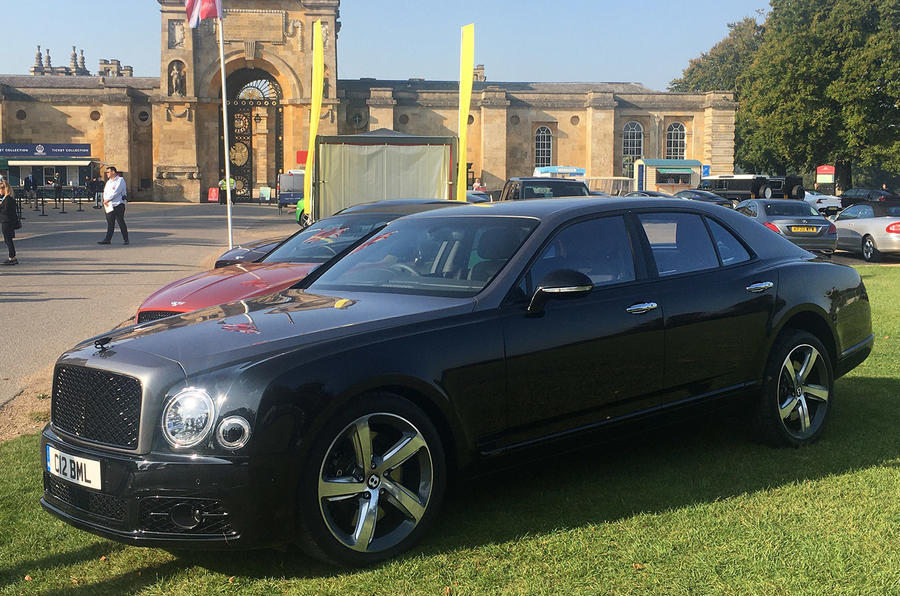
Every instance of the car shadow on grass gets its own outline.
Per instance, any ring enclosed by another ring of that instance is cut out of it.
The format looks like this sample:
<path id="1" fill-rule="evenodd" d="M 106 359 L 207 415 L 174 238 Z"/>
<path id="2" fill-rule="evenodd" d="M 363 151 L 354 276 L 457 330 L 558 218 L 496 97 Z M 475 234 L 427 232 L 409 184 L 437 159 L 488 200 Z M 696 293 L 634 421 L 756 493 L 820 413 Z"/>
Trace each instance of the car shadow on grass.
<path id="1" fill-rule="evenodd" d="M 801 449 L 767 447 L 753 441 L 744 410 L 717 411 L 674 426 L 662 428 L 554 456 L 522 458 L 519 465 L 472 479 L 462 479 L 448 496 L 436 526 L 422 544 L 406 557 L 436 555 L 461 549 L 512 541 L 525 536 L 623 520 L 641 513 L 658 513 L 777 487 L 883 465 L 895 465 L 900 453 L 900 435 L 893 424 L 900 416 L 900 380 L 882 378 L 850 378 L 837 382 L 831 418 L 819 442 Z M 134 592 L 195 566 L 230 577 L 251 581 L 268 578 L 323 578 L 355 573 L 321 564 L 292 547 L 284 551 L 266 550 L 243 552 L 178 552 L 175 561 L 149 566 L 97 583 L 65 590 L 98 593 Z M 96 556 L 110 546 L 106 543 L 54 558 L 54 564 L 76 563 Z"/>

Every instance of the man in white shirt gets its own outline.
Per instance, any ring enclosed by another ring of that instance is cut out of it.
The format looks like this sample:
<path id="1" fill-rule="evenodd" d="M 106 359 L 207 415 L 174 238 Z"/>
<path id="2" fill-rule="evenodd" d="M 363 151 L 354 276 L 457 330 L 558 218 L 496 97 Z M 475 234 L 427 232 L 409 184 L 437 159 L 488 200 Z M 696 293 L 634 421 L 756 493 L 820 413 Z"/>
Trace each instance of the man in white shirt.
<path id="1" fill-rule="evenodd" d="M 106 245 L 110 244 L 117 221 L 126 246 L 129 244 L 128 233 L 124 218 L 126 203 L 125 197 L 126 193 L 126 185 L 124 179 L 119 176 L 116 167 L 110 166 L 106 172 L 108 179 L 103 190 L 103 205 L 105 210 L 108 227 L 106 237 L 97 243 Z"/>

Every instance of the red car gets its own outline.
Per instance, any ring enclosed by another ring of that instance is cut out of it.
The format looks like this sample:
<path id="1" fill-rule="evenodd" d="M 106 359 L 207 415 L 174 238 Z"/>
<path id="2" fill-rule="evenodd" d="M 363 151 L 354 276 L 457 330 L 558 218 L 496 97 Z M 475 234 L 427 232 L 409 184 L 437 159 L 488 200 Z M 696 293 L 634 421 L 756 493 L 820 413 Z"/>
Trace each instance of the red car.
<path id="1" fill-rule="evenodd" d="M 464 204 L 456 201 L 409 199 L 384 201 L 353 206 L 309 226 L 291 236 L 256 262 L 246 262 L 210 270 L 174 282 L 157 290 L 142 303 L 137 311 L 136 322 L 142 323 L 219 304 L 260 296 L 288 288 L 296 283 L 320 265 L 356 246 L 360 240 L 397 218 L 410 214 L 442 207 Z"/>

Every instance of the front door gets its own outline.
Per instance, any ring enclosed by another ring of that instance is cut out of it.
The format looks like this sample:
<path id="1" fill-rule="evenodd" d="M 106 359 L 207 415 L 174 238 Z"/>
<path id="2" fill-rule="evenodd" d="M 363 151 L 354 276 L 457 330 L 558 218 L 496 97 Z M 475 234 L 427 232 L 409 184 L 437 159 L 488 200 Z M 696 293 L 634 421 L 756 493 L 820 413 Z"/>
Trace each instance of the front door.
<path id="1" fill-rule="evenodd" d="M 549 300 L 541 317 L 526 315 L 527 300 L 508 306 L 509 314 L 503 321 L 507 355 L 509 436 L 502 442 L 510 445 L 569 430 L 627 412 L 635 399 L 660 390 L 663 378 L 664 334 L 661 312 L 649 306 L 651 286 L 635 266 L 633 244 L 623 216 L 616 215 L 585 220 L 571 224 L 560 230 L 542 251 L 520 285 L 521 297 L 529 297 L 546 274 L 559 269 L 574 269 L 586 274 L 594 284 L 591 293 L 581 298 Z"/>

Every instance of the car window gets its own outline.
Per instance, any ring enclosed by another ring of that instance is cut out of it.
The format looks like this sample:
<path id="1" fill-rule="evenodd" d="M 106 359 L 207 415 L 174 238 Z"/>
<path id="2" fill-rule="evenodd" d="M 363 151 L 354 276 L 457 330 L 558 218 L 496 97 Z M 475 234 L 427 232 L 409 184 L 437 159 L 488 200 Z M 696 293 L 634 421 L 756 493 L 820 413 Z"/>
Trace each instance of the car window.
<path id="1" fill-rule="evenodd" d="M 739 263 L 750 260 L 751 256 L 741 242 L 730 232 L 720 224 L 714 220 L 706 218 L 721 261 L 722 265 L 726 266 Z"/>
<path id="2" fill-rule="evenodd" d="M 752 217 L 756 217 L 758 212 L 755 204 L 750 202 L 749 202 L 739 204 L 736 208 L 736 211 L 748 216 Z"/>
<path id="3" fill-rule="evenodd" d="M 862 219 L 867 218 L 871 218 L 875 216 L 874 209 L 871 205 L 860 205 L 858 218 Z"/>
<path id="4" fill-rule="evenodd" d="M 395 214 L 351 214 L 334 216 L 320 220 L 294 236 L 263 258 L 262 262 L 325 262 L 368 234 L 396 218 Z"/>
<path id="5" fill-rule="evenodd" d="M 860 205 L 854 205 L 843 210 L 837 217 L 837 221 L 855 219 L 859 218 L 860 211 L 861 207 Z"/>
<path id="6" fill-rule="evenodd" d="M 630 239 L 623 216 L 615 216 L 593 219 L 572 224 L 559 232 L 543 250 L 532 266 L 528 276 L 528 293 L 532 293 L 547 274 L 560 269 L 570 269 L 580 271 L 589 277 L 595 286 L 631 281 L 635 279 L 633 252 Z"/>
<path id="7" fill-rule="evenodd" d="M 896 217 L 900 216 L 900 206 L 893 206 L 887 208 L 887 215 L 892 217 Z"/>
<path id="8" fill-rule="evenodd" d="M 642 214 L 638 216 L 648 240 L 657 266 L 657 271 L 660 276 L 666 276 L 718 267 L 719 262 L 707 229 L 699 215 L 686 213 L 655 213 L 653 214 Z"/>
<path id="9" fill-rule="evenodd" d="M 818 211 L 809 204 L 804 201 L 799 201 L 788 203 L 764 203 L 765 214 L 768 216 L 819 216 Z"/>
<path id="10" fill-rule="evenodd" d="M 527 199 L 561 197 L 570 196 L 587 196 L 588 192 L 584 184 L 580 182 L 572 181 L 563 181 L 555 180 L 544 182 L 533 182 L 523 183 L 522 187 L 523 189 L 522 198 Z"/>
<path id="11" fill-rule="evenodd" d="M 456 297 L 474 296 L 491 281 L 518 249 L 538 223 L 533 218 L 511 217 L 449 217 L 398 220 L 364 242 L 337 262 L 309 286 L 310 292 L 349 291 L 366 291 Z"/>

